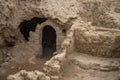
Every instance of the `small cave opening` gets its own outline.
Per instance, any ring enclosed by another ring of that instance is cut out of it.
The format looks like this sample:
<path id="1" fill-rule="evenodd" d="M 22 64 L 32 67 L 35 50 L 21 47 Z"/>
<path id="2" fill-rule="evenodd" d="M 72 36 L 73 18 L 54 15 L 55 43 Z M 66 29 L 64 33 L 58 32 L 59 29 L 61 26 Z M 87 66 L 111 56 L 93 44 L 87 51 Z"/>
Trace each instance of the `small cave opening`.
<path id="1" fill-rule="evenodd" d="M 48 25 L 44 27 L 42 33 L 42 57 L 50 58 L 54 55 L 53 54 L 56 50 L 56 32 L 54 28 Z"/>
<path id="2" fill-rule="evenodd" d="M 21 23 L 19 26 L 20 30 L 20 31 L 23 35 L 26 41 L 29 41 L 29 35 L 30 37 L 29 33 L 30 31 L 35 32 L 35 31 L 37 24 L 40 24 L 46 21 L 48 19 L 44 18 L 41 18 L 35 17 L 30 20 L 25 20 L 22 22 Z"/>

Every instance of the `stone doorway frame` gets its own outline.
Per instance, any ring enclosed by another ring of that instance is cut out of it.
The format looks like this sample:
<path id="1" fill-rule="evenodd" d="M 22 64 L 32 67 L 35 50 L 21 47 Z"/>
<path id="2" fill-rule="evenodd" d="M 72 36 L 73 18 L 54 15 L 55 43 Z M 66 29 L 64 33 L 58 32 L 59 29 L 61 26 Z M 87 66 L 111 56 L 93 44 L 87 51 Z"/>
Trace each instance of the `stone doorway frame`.
<path id="1" fill-rule="evenodd" d="M 64 37 L 62 31 L 62 29 L 61 31 L 59 27 L 61 27 L 55 23 L 51 22 L 53 21 L 48 20 L 47 21 L 41 24 L 38 24 L 36 28 L 35 32 L 30 32 L 30 34 L 29 42 L 28 42 L 30 46 L 31 44 L 32 49 L 34 49 L 34 53 L 32 53 L 38 55 L 42 56 L 42 32 L 44 27 L 48 25 L 52 27 L 56 32 L 56 51 L 57 51 L 61 48 L 61 44 Z"/>

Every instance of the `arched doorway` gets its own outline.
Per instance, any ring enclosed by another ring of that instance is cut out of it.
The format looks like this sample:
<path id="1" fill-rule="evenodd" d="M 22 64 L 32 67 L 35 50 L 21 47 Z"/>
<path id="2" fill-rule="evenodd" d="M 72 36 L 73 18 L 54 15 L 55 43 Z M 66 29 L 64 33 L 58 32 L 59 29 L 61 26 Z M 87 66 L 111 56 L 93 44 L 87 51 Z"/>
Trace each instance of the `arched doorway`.
<path id="1" fill-rule="evenodd" d="M 44 27 L 42 33 L 42 57 L 47 57 L 48 58 L 52 57 L 53 54 L 56 50 L 56 32 L 54 28 L 48 25 Z"/>

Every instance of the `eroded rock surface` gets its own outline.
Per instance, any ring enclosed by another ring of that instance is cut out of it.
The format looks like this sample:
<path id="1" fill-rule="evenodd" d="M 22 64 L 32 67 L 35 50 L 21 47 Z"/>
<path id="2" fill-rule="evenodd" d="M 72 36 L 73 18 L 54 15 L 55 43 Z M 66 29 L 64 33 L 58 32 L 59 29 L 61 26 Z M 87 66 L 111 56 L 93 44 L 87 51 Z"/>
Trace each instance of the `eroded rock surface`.
<path id="1" fill-rule="evenodd" d="M 119 41 L 120 41 L 120 0 L 28 0 L 0 0 L 0 71 L 1 69 L 0 75 L 0 79 L 5 80 L 9 74 L 16 74 L 12 76 L 9 76 L 8 80 L 21 80 L 25 79 L 32 80 L 49 80 L 49 78 L 53 80 L 58 80 L 62 78 L 62 80 L 90 80 L 88 79 L 97 80 L 119 80 L 118 76 L 119 70 L 120 45 Z M 49 59 L 42 57 L 42 48 L 43 50 L 42 43 L 42 32 L 43 28 L 48 25 L 51 26 L 56 32 L 56 50 L 53 54 Z M 38 23 L 32 24 L 36 21 L 31 22 L 34 18 L 46 19 L 42 23 Z M 98 57 L 91 60 L 91 57 L 87 57 L 83 55 L 83 57 L 79 57 L 81 53 L 90 56 Z M 96 60 L 100 57 L 104 57 L 105 58 L 102 63 L 102 61 Z M 19 26 L 25 22 L 29 22 L 24 24 L 21 30 Z M 25 69 L 29 70 L 33 72 L 24 71 L 18 72 Z M 42 71 L 44 68 L 44 72 L 34 71 L 35 69 Z M 86 71 L 86 67 L 90 67 L 89 70 L 91 71 Z M 32 31 L 31 24 L 34 29 Z M 87 58 L 90 59 L 87 63 Z M 70 70 L 74 73 L 71 74 Z M 111 74 L 115 77 L 112 78 Z M 74 55 L 75 52 L 78 55 Z M 71 54 L 74 57 L 70 57 Z M 79 58 L 83 58 L 80 61 Z M 104 60 L 108 60 L 108 62 L 104 61 Z M 81 71 L 84 74 L 80 74 Z M 85 76 L 89 74 L 91 76 Z M 111 77 L 105 77 L 109 75 Z M 108 71 L 107 74 L 104 72 Z M 25 36 L 23 35 L 27 35 L 27 38 Z M 112 57 L 112 61 L 109 61 L 111 59 Z M 72 66 L 71 68 L 70 63 Z M 66 62 L 71 62 L 69 63 Z"/>
<path id="2" fill-rule="evenodd" d="M 38 71 L 34 71 L 28 72 L 24 70 L 23 70 L 19 72 L 15 75 L 11 75 L 6 79 L 9 80 L 50 80 L 50 78 L 43 73 Z"/>

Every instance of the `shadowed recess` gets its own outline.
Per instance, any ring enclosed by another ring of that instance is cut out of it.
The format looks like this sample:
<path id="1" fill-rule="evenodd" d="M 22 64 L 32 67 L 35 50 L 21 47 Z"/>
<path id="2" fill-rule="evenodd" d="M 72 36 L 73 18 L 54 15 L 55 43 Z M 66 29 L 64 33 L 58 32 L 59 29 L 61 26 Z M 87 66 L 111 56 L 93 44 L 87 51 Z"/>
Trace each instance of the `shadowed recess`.
<path id="1" fill-rule="evenodd" d="M 44 27 L 42 33 L 42 45 L 43 51 L 42 49 L 43 52 L 42 57 L 52 57 L 53 54 L 56 50 L 56 33 L 55 29 L 48 25 Z"/>
<path id="2" fill-rule="evenodd" d="M 35 31 L 37 24 L 40 24 L 46 21 L 48 19 L 44 18 L 41 18 L 35 17 L 30 20 L 25 20 L 22 22 L 21 23 L 19 26 L 20 30 L 20 31 L 23 35 L 26 41 L 29 41 L 29 38 L 28 40 L 29 36 L 29 33 L 30 31 L 35 32 Z"/>

